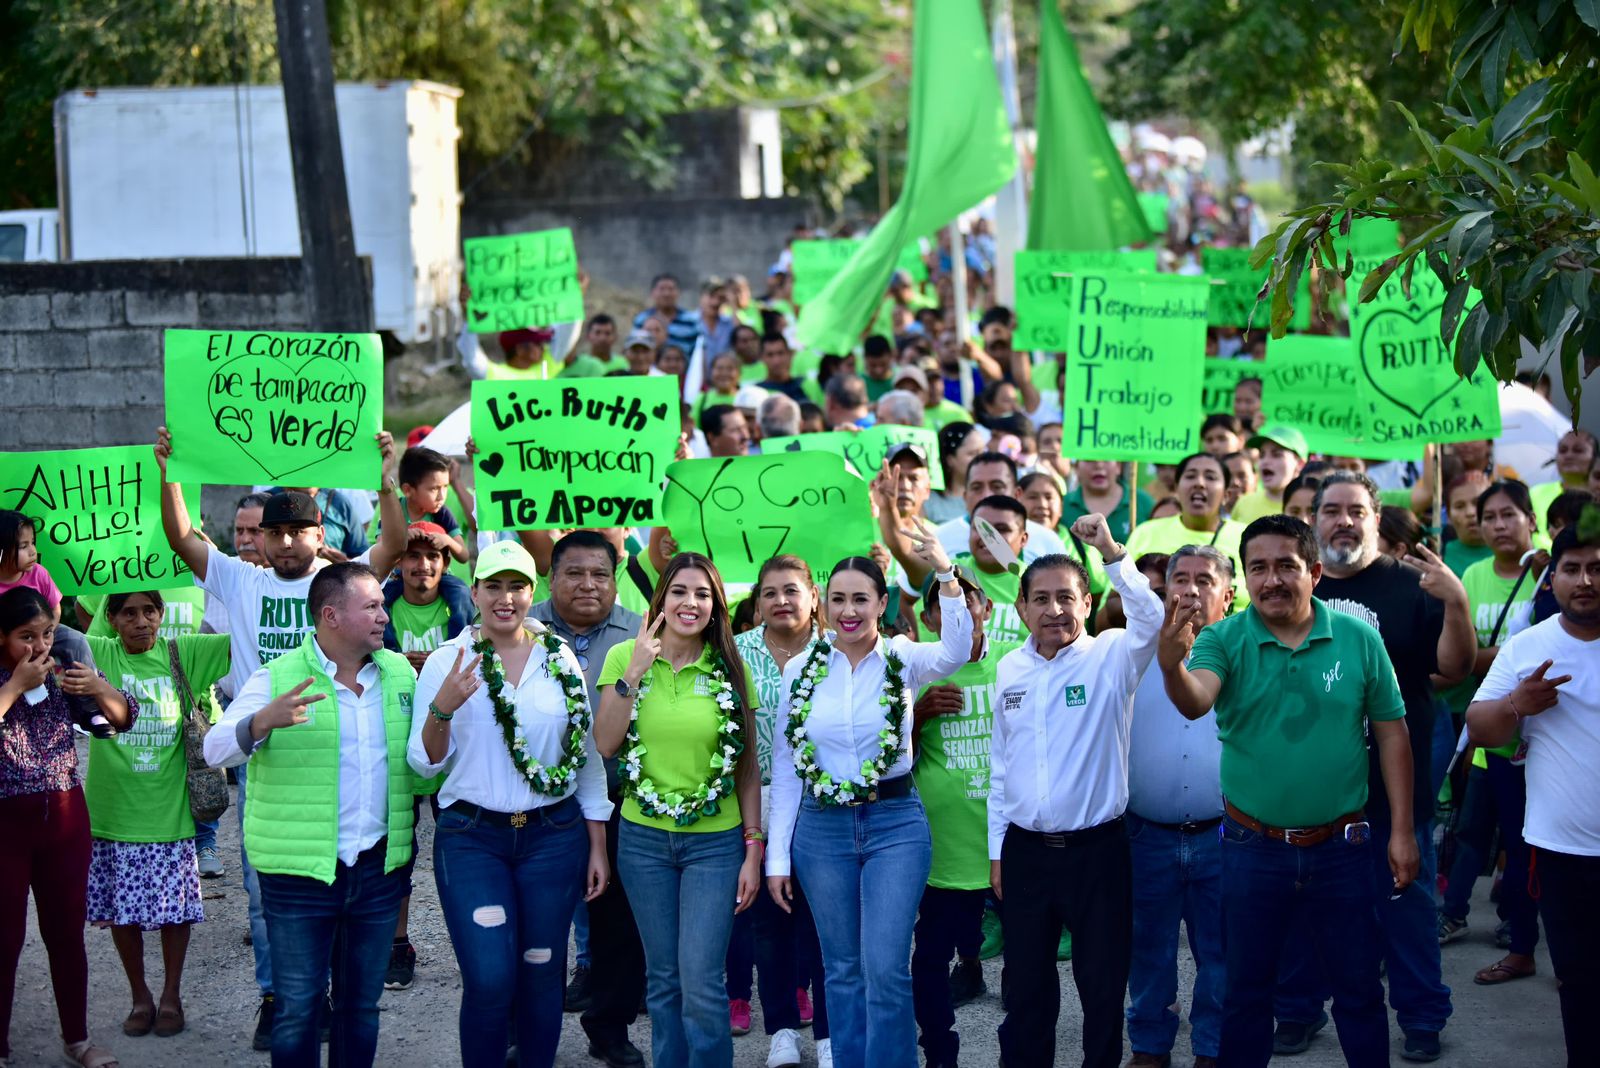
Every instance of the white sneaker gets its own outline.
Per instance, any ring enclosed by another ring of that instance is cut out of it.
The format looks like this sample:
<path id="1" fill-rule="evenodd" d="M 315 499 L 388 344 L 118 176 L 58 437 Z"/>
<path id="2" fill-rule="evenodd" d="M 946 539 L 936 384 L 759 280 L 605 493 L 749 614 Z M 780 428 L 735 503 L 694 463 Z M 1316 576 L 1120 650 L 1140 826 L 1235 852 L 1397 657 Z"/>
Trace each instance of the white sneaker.
<path id="1" fill-rule="evenodd" d="M 799 1053 L 797 1032 L 791 1029 L 781 1029 L 772 1036 L 769 1055 L 766 1063 L 768 1068 L 798 1068 L 801 1064 L 801 1058 Z"/>
<path id="2" fill-rule="evenodd" d="M 831 1047 L 831 1039 L 823 1039 L 816 1042 L 817 1068 L 833 1068 L 834 1062 Z"/>
<path id="3" fill-rule="evenodd" d="M 198 869 L 201 877 L 207 879 L 220 878 L 224 873 L 223 864 L 219 854 L 215 847 L 208 846 L 199 850 L 197 856 Z"/>

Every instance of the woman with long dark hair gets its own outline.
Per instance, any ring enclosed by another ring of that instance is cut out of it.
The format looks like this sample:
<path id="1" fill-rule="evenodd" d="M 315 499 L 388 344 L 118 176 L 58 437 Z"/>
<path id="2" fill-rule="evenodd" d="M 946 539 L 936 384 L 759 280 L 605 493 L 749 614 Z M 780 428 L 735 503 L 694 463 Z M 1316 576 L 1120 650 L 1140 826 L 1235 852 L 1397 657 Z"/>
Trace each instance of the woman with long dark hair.
<path id="1" fill-rule="evenodd" d="M 734 914 L 749 908 L 760 886 L 762 850 L 759 771 L 752 738 L 755 697 L 736 646 L 721 577 L 711 560 L 697 553 L 678 553 L 664 569 L 637 638 L 617 644 L 607 656 L 596 684 L 602 692 L 594 729 L 601 754 L 619 757 L 624 799 L 617 860 L 645 951 L 654 1068 L 731 1068 L 732 1041 L 723 974 Z"/>
<path id="2" fill-rule="evenodd" d="M 946 678 L 971 658 L 972 621 L 953 568 L 930 524 L 920 520 L 906 533 L 915 555 L 932 569 L 939 583 L 941 631 L 938 643 L 916 643 L 904 637 L 882 638 L 878 624 L 887 607 L 887 585 L 879 565 L 864 557 L 848 557 L 834 566 L 824 604 L 833 632 L 786 666 L 779 730 L 774 733 L 771 838 L 767 864 L 768 890 L 781 909 L 790 910 L 796 874 L 810 900 L 823 953 L 834 1062 L 842 1068 L 916 1068 L 917 1048 L 909 963 L 914 922 L 932 862 L 932 843 L 924 809 L 910 774 L 914 695 L 922 684 Z"/>
<path id="3" fill-rule="evenodd" d="M 127 730 L 137 715 L 137 701 L 111 686 L 100 672 L 77 661 L 57 679 L 51 652 L 58 626 L 51 602 L 32 587 L 17 587 L 0 595 L 0 826 L 6 830 L 0 836 L 0 1061 L 9 1056 L 9 1028 L 17 965 L 26 932 L 28 893 L 33 890 L 41 936 L 48 955 L 66 1060 L 90 1068 L 107 1068 L 117 1063 L 115 1056 L 89 1040 L 86 1021 L 87 969 L 84 935 L 91 835 L 72 732 L 74 716 L 68 697 L 90 697 L 114 729 Z"/>

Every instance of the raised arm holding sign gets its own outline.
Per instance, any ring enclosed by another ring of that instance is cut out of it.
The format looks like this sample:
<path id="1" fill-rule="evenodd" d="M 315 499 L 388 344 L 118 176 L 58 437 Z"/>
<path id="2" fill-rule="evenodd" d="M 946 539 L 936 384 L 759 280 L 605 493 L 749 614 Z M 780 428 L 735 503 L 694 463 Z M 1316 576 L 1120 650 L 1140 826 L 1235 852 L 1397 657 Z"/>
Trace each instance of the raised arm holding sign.
<path id="1" fill-rule="evenodd" d="M 469 330 L 482 333 L 551 326 L 584 318 L 583 295 L 578 276 L 575 245 L 571 229 L 563 228 L 528 233 L 467 239 L 463 242 L 467 283 L 470 293 L 466 314 Z"/>

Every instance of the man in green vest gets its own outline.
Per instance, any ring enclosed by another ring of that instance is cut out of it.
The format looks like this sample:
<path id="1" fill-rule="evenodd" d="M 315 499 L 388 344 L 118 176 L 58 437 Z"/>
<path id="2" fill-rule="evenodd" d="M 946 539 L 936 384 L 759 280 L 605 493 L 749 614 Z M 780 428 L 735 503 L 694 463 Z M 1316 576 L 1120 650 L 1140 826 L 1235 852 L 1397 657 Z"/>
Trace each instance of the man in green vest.
<path id="1" fill-rule="evenodd" d="M 278 1001 L 271 1043 L 273 1068 L 315 1068 L 321 1063 L 317 1019 L 331 959 L 333 974 L 333 1011 L 330 1062 L 345 1068 L 371 1068 L 379 1029 L 378 1005 L 412 850 L 414 776 L 405 759 L 416 676 L 405 656 L 382 648 L 388 618 L 378 577 L 362 564 L 325 566 L 311 582 L 306 605 L 316 628 L 301 644 L 252 674 L 206 742 L 205 757 L 214 767 L 249 763 L 250 785 L 244 815 L 245 846 L 259 877 Z"/>

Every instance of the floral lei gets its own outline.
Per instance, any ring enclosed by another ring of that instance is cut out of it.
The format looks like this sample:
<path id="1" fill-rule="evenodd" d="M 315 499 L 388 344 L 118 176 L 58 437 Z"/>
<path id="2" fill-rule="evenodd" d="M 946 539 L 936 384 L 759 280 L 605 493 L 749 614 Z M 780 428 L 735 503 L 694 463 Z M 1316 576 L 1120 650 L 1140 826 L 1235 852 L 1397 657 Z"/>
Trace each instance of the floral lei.
<path id="1" fill-rule="evenodd" d="M 806 723 L 812 711 L 812 696 L 816 686 L 827 676 L 831 645 L 818 640 L 791 689 L 791 709 L 785 732 L 792 748 L 795 768 L 805 786 L 820 803 L 838 805 L 850 803 L 872 791 L 899 756 L 900 734 L 905 712 L 905 685 L 902 673 L 903 662 L 896 652 L 889 651 L 886 658 L 885 693 L 878 699 L 885 716 L 885 726 L 877 733 L 882 745 L 876 757 L 861 761 L 860 770 L 861 780 L 835 779 L 817 764 L 815 744 L 807 736 Z"/>
<path id="2" fill-rule="evenodd" d="M 567 667 L 562 657 L 562 641 L 547 629 L 540 637 L 546 653 L 545 671 L 561 685 L 569 728 L 563 741 L 561 758 L 553 767 L 546 767 L 528 758 L 528 741 L 517 721 L 515 704 L 502 695 L 506 680 L 502 664 L 489 639 L 481 638 L 472 644 L 472 650 L 481 657 L 479 669 L 511 759 L 533 791 L 549 796 L 564 794 L 572 784 L 578 769 L 585 765 L 584 738 L 592 724 L 585 683 L 581 675 Z"/>
<path id="3" fill-rule="evenodd" d="M 644 675 L 632 704 L 629 723 L 619 759 L 624 793 L 634 799 L 645 817 L 671 816 L 678 827 L 688 827 L 703 817 L 719 813 L 721 800 L 734 794 L 736 761 L 746 747 L 740 737 L 741 727 L 737 716 L 738 700 L 721 657 L 714 653 L 711 686 L 718 710 L 717 749 L 709 759 L 709 777 L 687 794 L 674 791 L 660 792 L 649 778 L 643 776 L 642 760 L 648 750 L 639 738 L 638 723 L 642 703 L 650 688 L 650 673 Z"/>

